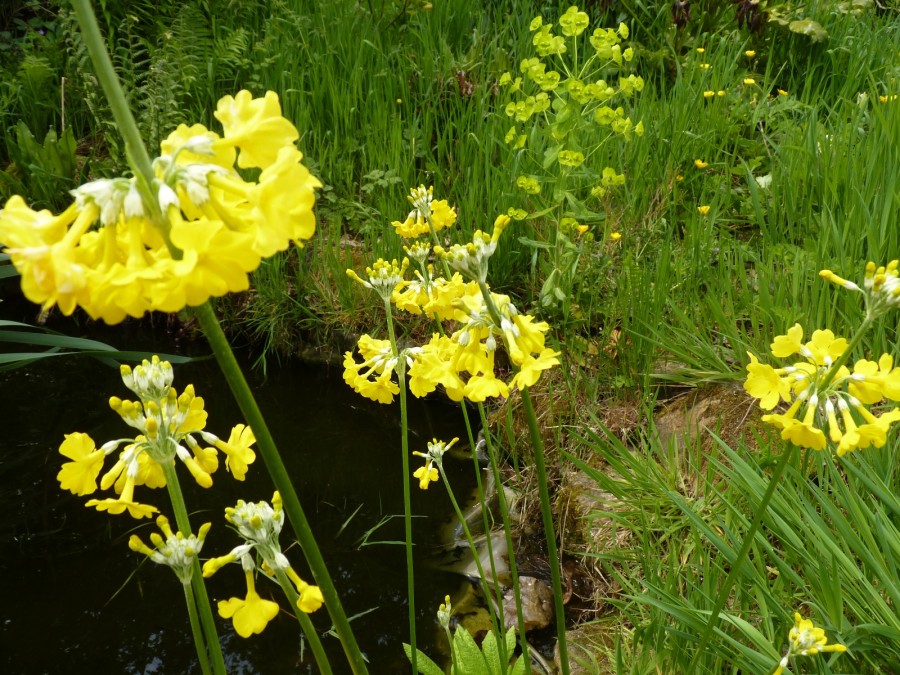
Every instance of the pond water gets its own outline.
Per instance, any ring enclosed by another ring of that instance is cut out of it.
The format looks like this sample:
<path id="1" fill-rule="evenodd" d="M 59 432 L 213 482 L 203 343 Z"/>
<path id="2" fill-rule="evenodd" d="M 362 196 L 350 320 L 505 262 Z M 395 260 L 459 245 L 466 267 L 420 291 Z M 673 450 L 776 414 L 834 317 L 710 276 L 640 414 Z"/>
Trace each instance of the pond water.
<path id="1" fill-rule="evenodd" d="M 82 505 L 88 499 L 61 492 L 56 478 L 62 459 L 57 450 L 64 434 L 79 431 L 90 434 L 97 443 L 128 435 L 129 429 L 107 405 L 110 395 L 132 398 L 115 370 L 86 357 L 61 357 L 0 375 L 0 417 L 3 427 L 0 449 L 0 580 L 4 607 L 0 636 L 0 671 L 7 674 L 70 673 L 198 673 L 181 587 L 172 572 L 127 549 L 127 538 L 135 531 L 147 542 L 155 523 L 103 514 Z M 374 404 L 356 395 L 342 381 L 341 367 L 292 363 L 270 366 L 267 378 L 247 372 L 293 480 L 348 615 L 359 615 L 352 624 L 373 673 L 409 672 L 400 642 L 408 641 L 405 561 L 403 541 L 399 407 Z M 436 608 L 446 594 L 452 594 L 467 581 L 430 564 L 440 547 L 439 534 L 452 510 L 440 483 L 423 492 L 413 483 L 413 498 L 418 628 L 420 645 L 438 659 Z M 261 634 L 244 640 L 233 632 L 230 621 L 216 617 L 230 673 L 317 673 L 310 651 L 303 654 L 296 620 L 284 610 Z M 239 500 L 270 500 L 274 488 L 259 458 L 242 483 L 220 468 L 209 491 L 198 488 L 186 472 L 179 471 L 194 528 L 207 521 L 214 523 L 201 557 L 223 555 L 239 542 L 223 520 L 224 508 Z M 193 382 L 209 413 L 207 429 L 222 436 L 243 419 L 213 360 L 175 366 L 175 389 Z M 410 401 L 411 450 L 424 450 L 427 439 L 466 438 L 461 411 L 451 403 Z M 204 353 L 204 344 L 177 346 L 170 335 L 141 323 L 90 335 L 122 348 L 173 353 Z M 240 566 L 230 564 L 208 581 L 212 601 L 246 594 Z M 472 462 L 447 458 L 445 466 L 459 498 L 470 494 L 474 479 Z M 135 497 L 172 517 L 165 491 L 138 487 Z M 349 672 L 337 639 L 328 635 L 323 640 L 338 673 Z M 287 606 L 276 585 L 258 581 L 260 594 Z M 298 547 L 287 554 L 302 577 L 312 581 Z M 311 616 L 321 634 L 331 627 L 325 608 Z M 69 334 L 84 333 L 67 324 Z M 289 545 L 286 526 L 281 545 Z"/>

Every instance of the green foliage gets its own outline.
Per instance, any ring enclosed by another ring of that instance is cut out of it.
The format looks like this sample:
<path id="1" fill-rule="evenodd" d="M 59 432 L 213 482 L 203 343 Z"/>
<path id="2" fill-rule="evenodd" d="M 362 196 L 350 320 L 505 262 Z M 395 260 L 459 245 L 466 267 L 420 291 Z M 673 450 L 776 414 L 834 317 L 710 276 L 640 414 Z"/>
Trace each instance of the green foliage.
<path id="1" fill-rule="evenodd" d="M 792 462 L 775 495 L 716 634 L 696 672 L 766 672 L 772 670 L 782 654 L 795 609 L 825 627 L 830 640 L 848 645 L 848 654 L 817 657 L 822 672 L 887 673 L 899 659 L 900 618 L 896 611 L 896 567 L 900 559 L 900 477 L 896 460 L 900 444 L 894 441 L 882 449 L 857 453 L 839 464 L 829 456 L 813 452 Z M 600 426 L 601 432 L 586 432 L 582 441 L 610 467 L 600 472 L 571 457 L 610 496 L 609 510 L 595 513 L 596 518 L 611 522 L 627 545 L 597 553 L 596 559 L 624 591 L 615 602 L 623 614 L 620 620 L 635 627 L 633 635 L 622 634 L 621 648 L 630 653 L 629 664 L 619 672 L 646 672 L 651 665 L 663 672 L 683 672 L 693 654 L 689 646 L 702 630 L 719 584 L 725 577 L 748 526 L 748 517 L 766 489 L 767 454 L 741 444 L 733 448 L 719 440 L 710 448 L 663 446 L 651 431 L 643 440 L 641 450 L 633 451 Z"/>
<path id="2" fill-rule="evenodd" d="M 453 635 L 451 646 L 452 663 L 450 670 L 451 675 L 522 675 L 525 671 L 525 658 L 518 658 L 512 666 L 500 653 L 511 654 L 516 646 L 515 628 L 511 628 L 505 633 L 502 653 L 496 636 L 493 631 L 488 632 L 480 647 L 465 628 L 457 628 Z M 421 651 L 417 650 L 417 661 L 419 673 L 426 675 L 444 675 L 445 671 Z M 411 658 L 411 647 L 407 644 L 403 644 L 407 657 Z"/>
<path id="3" fill-rule="evenodd" d="M 76 141 L 71 128 L 66 129 L 60 139 L 52 128 L 48 131 L 42 144 L 37 141 L 26 124 L 20 120 L 15 127 L 15 138 L 7 138 L 7 152 L 11 164 L 4 170 L 0 170 L 0 200 L 4 201 L 14 194 L 22 195 L 35 209 L 45 208 L 62 209 L 69 202 L 68 191 L 81 183 L 87 174 L 87 164 L 81 165 L 76 155 Z"/>

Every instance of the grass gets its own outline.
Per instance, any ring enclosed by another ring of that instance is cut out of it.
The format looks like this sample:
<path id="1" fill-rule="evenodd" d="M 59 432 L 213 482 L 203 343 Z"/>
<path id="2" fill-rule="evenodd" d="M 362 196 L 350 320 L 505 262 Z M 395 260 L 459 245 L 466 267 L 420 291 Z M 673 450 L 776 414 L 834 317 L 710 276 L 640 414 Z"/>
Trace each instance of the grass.
<path id="1" fill-rule="evenodd" d="M 627 21 L 636 53 L 633 70 L 647 81 L 630 114 L 646 126 L 644 137 L 600 147 L 595 160 L 625 173 L 626 184 L 599 201 L 594 240 L 580 250 L 577 302 L 564 312 L 540 307 L 539 291 L 551 268 L 543 253 L 519 243 L 556 230 L 548 216 L 514 224 L 491 261 L 491 285 L 550 319 L 567 365 L 555 396 L 553 413 L 558 430 L 552 440 L 614 500 L 598 513 L 627 535 L 616 550 L 586 552 L 622 590 L 599 601 L 608 611 L 596 652 L 604 667 L 622 673 L 682 672 L 764 488 L 771 457 L 781 451 L 780 441 L 761 431 L 742 440 L 666 446 L 654 432 L 654 409 L 671 389 L 739 381 L 749 351 L 764 355 L 772 338 L 794 324 L 846 333 L 863 315 L 857 298 L 817 279 L 824 267 L 855 280 L 867 260 L 886 261 L 900 252 L 900 100 L 880 100 L 900 93 L 900 17 L 890 10 L 843 14 L 825 0 L 801 8 L 829 32 L 821 44 L 772 23 L 758 34 L 736 27 L 731 9 L 699 16 L 684 29 L 674 28 L 666 3 L 617 3 L 609 10 L 591 9 L 592 27 Z M 214 3 L 129 3 L 134 20 L 116 3 L 105 3 L 103 22 L 134 97 L 142 130 L 152 142 L 178 121 L 199 120 L 212 126 L 215 100 L 242 87 L 279 92 L 285 113 L 301 131 L 300 148 L 322 182 L 317 236 L 304 248 L 270 259 L 257 271 L 250 293 L 222 304 L 232 330 L 250 336 L 265 357 L 292 355 L 302 342 L 329 343 L 338 353 L 356 333 L 381 331 L 379 310 L 343 270 L 403 254 L 388 222 L 405 218 L 407 189 L 425 183 L 459 209 L 459 241 L 523 200 L 514 187 L 521 160 L 503 143 L 509 124 L 499 77 L 532 53 L 529 23 L 537 13 L 554 22 L 561 12 L 527 0 L 499 0 L 474 10 L 470 2 L 382 3 L 383 11 L 366 3 L 279 0 L 239 3 L 239 11 L 215 11 Z M 838 463 L 821 455 L 796 456 L 776 494 L 701 672 L 767 672 L 781 657 L 794 610 L 800 608 L 852 652 L 794 664 L 817 672 L 888 672 L 900 660 L 897 571 L 900 560 L 897 441 L 858 454 Z M 59 75 L 69 79 L 67 125 L 80 143 L 67 175 L 53 177 L 62 186 L 80 172 L 100 176 L 116 169 L 117 139 L 104 106 L 91 93 L 91 76 L 65 10 L 22 2 L 13 51 L 0 53 L 5 78 L 0 89 L 0 157 L 7 177 L 0 190 L 35 186 L 31 198 L 50 206 L 42 157 L 71 157 L 70 147 L 23 153 L 14 125 L 22 120 L 38 140 L 61 125 Z M 627 444 L 590 418 L 604 398 L 629 402 L 638 421 Z M 895 323 L 883 320 L 869 335 L 861 350 L 897 354 Z M 515 439 L 511 413 L 494 416 L 510 426 L 497 437 Z M 413 322 L 404 337 L 414 340 L 425 328 Z"/>

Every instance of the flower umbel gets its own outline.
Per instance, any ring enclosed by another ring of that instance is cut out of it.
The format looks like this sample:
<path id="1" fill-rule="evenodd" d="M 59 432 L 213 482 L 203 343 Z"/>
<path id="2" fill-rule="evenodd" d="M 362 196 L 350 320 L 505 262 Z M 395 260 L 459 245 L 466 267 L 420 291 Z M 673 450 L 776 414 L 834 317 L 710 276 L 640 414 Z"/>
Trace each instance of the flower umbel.
<path id="1" fill-rule="evenodd" d="M 867 317 L 874 318 L 882 315 L 895 308 L 900 307 L 900 261 L 894 259 L 885 265 L 880 266 L 873 262 L 868 262 L 865 269 L 862 289 L 856 284 L 839 276 L 830 270 L 823 270 L 818 274 L 824 279 L 849 290 L 862 293 L 866 302 Z"/>
<path id="2" fill-rule="evenodd" d="M 139 432 L 136 436 L 109 441 L 97 449 L 89 435 L 78 432 L 67 434 L 58 451 L 72 461 L 64 463 L 57 476 L 62 488 L 78 495 L 87 495 L 97 491 L 97 480 L 106 458 L 124 445 L 117 461 L 100 479 L 100 489 L 113 487 L 119 498 L 91 499 L 85 505 L 114 514 L 127 512 L 135 518 L 149 517 L 157 508 L 134 501 L 134 488 L 141 485 L 151 488 L 164 487 L 166 483 L 163 466 L 172 464 L 177 457 L 201 487 L 212 486 L 211 474 L 219 468 L 216 447 L 202 447 L 195 434 L 227 453 L 226 466 L 238 480 L 242 480 L 249 464 L 255 460 L 255 454 L 250 447 L 255 441 L 251 430 L 243 425 L 236 426 L 227 444 L 204 430 L 207 417 L 202 398 L 195 396 L 193 385 L 188 384 L 180 395 L 171 385 L 174 377 L 171 364 L 154 356 L 133 369 L 125 365 L 120 368 L 124 385 L 139 395 L 140 401 L 127 401 L 113 396 L 109 401 L 110 407 L 130 426 Z"/>
<path id="3" fill-rule="evenodd" d="M 877 363 L 863 359 L 857 361 L 851 370 L 842 364 L 848 344 L 846 339 L 837 337 L 829 330 L 816 330 L 810 341 L 803 343 L 803 328 L 796 323 L 786 334 L 776 337 L 771 346 L 773 356 L 784 358 L 798 354 L 806 359 L 778 369 L 762 363 L 751 352 L 744 389 L 747 393 L 758 399 L 763 410 L 772 410 L 781 402 L 790 404 L 786 412 L 763 415 L 762 420 L 779 428 L 782 438 L 802 447 L 821 450 L 827 446 L 825 429 L 839 456 L 860 448 L 881 447 L 885 444 L 890 425 L 900 419 L 900 408 L 894 407 L 880 415 L 873 414 L 867 406 L 880 403 L 885 400 L 900 401 L 900 368 L 893 367 L 893 358 L 885 353 Z"/>
<path id="4" fill-rule="evenodd" d="M 205 303 L 209 298 L 248 289 L 250 273 L 267 257 L 312 236 L 316 224 L 312 210 L 319 181 L 301 164 L 302 155 L 294 144 L 300 134 L 282 115 L 277 95 L 270 91 L 261 99 L 245 91 L 220 99 L 215 115 L 224 128 L 222 137 L 200 125 L 181 125 L 161 143 L 160 154 L 153 162 L 155 178 L 148 190 L 142 190 L 135 177 L 94 180 L 71 191 L 73 202 L 62 214 L 31 210 L 19 195 L 12 196 L 0 212 L 0 238 L 19 272 L 24 296 L 48 309 L 56 304 L 66 316 L 80 306 L 92 317 L 115 323 L 156 310 L 170 312 Z M 260 168 L 258 180 L 246 181 L 237 169 Z"/>
<path id="5" fill-rule="evenodd" d="M 254 572 L 258 567 L 266 577 L 273 578 L 283 573 L 295 587 L 298 595 L 297 606 L 303 612 L 310 613 L 318 609 L 324 602 L 320 589 L 303 581 L 291 566 L 289 561 L 282 551 L 278 540 L 285 518 L 280 494 L 276 490 L 270 504 L 266 502 L 249 503 L 239 500 L 236 505 L 225 509 L 225 518 L 244 541 L 227 554 L 207 561 L 203 567 L 203 577 L 210 577 L 227 564 L 238 561 L 244 570 L 248 588 L 247 597 L 243 600 L 235 597 L 219 603 L 219 614 L 224 618 L 232 618 L 236 632 L 243 637 L 262 631 L 270 620 L 278 614 L 278 603 L 261 599 L 255 590 Z"/>
<path id="6" fill-rule="evenodd" d="M 152 549 L 143 542 L 138 535 L 132 535 L 129 540 L 129 546 L 133 551 L 141 553 L 149 557 L 155 563 L 170 566 L 183 585 L 190 585 L 194 561 L 200 553 L 206 536 L 211 526 L 208 522 L 200 527 L 197 535 L 186 536 L 181 532 L 173 533 L 168 520 L 163 516 L 158 516 L 156 523 L 165 536 L 165 539 L 155 532 L 150 535 L 154 548 Z"/>
<path id="7" fill-rule="evenodd" d="M 419 480 L 419 487 L 424 490 L 428 488 L 429 484 L 438 480 L 439 476 L 439 471 L 442 470 L 442 459 L 447 450 L 455 444 L 459 439 L 455 437 L 448 443 L 434 439 L 427 444 L 427 452 L 423 453 L 415 451 L 412 454 L 425 458 L 426 464 L 414 472 L 413 476 Z"/>
<path id="8" fill-rule="evenodd" d="M 780 661 L 773 675 L 780 675 L 788 665 L 791 658 L 795 656 L 809 656 L 821 653 L 830 652 L 842 653 L 847 651 L 847 646 L 837 643 L 827 645 L 827 638 L 823 629 L 815 626 L 811 620 L 803 618 L 798 612 L 794 616 L 795 622 L 789 633 L 788 651 Z"/>

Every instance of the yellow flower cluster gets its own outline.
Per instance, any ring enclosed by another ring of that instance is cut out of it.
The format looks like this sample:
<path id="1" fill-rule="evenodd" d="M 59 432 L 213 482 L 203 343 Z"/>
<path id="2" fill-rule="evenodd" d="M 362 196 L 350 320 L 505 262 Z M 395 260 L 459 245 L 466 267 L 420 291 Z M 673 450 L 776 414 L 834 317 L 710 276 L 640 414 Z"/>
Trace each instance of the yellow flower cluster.
<path id="1" fill-rule="evenodd" d="M 868 262 L 865 268 L 864 279 L 862 288 L 856 284 L 839 276 L 830 270 L 822 270 L 819 274 L 822 278 L 843 288 L 863 294 L 866 302 L 868 316 L 874 318 L 900 306 L 900 261 L 892 260 L 886 265 L 878 265 L 874 262 Z"/>
<path id="2" fill-rule="evenodd" d="M 860 448 L 883 447 L 891 424 L 900 419 L 900 408 L 895 407 L 877 416 L 866 407 L 886 400 L 900 401 L 900 368 L 893 367 L 893 358 L 886 353 L 876 362 L 863 359 L 856 361 L 851 370 L 842 364 L 848 344 L 846 339 L 837 337 L 829 330 L 816 330 L 810 341 L 803 343 L 803 328 L 797 323 L 784 335 L 776 337 L 771 346 L 771 353 L 777 358 L 787 358 L 798 354 L 806 360 L 778 369 L 762 363 L 751 352 L 744 389 L 747 393 L 758 399 L 763 410 L 772 410 L 782 401 L 790 404 L 786 412 L 766 414 L 761 419 L 779 428 L 783 439 L 801 447 L 823 450 L 827 443 L 824 427 L 839 456 Z"/>
<path id="3" fill-rule="evenodd" d="M 780 675 L 788 665 L 791 657 L 796 656 L 809 656 L 827 652 L 833 652 L 842 653 L 847 651 L 847 646 L 838 643 L 827 645 L 827 638 L 823 629 L 815 626 L 811 620 L 803 619 L 799 613 L 794 614 L 795 623 L 789 632 L 789 638 L 788 651 L 780 661 L 772 675 Z"/>
<path id="4" fill-rule="evenodd" d="M 392 225 L 398 235 L 404 238 L 416 238 L 422 235 L 428 235 L 432 228 L 435 232 L 453 225 L 457 217 L 455 210 L 451 208 L 446 200 L 433 200 L 433 185 L 426 189 L 422 184 L 417 188 L 413 188 L 407 198 L 414 207 L 403 222 L 393 220 Z"/>
<path id="5" fill-rule="evenodd" d="M 284 523 L 284 513 L 280 494 L 276 491 L 270 504 L 266 502 L 249 503 L 239 500 L 235 506 L 226 508 L 224 516 L 244 542 L 226 555 L 209 559 L 203 566 L 203 576 L 207 579 L 228 563 L 240 563 L 244 572 L 247 585 L 247 594 L 245 598 L 233 597 L 218 603 L 219 614 L 224 618 L 231 618 L 236 632 L 244 638 L 261 632 L 278 613 L 280 607 L 273 601 L 262 599 L 255 589 L 254 572 L 257 567 L 256 554 L 263 561 L 259 568 L 267 578 L 277 577 L 283 573 L 295 587 L 298 597 L 295 605 L 302 611 L 310 614 L 320 608 L 324 601 L 320 588 L 304 582 L 292 567 L 282 551 L 278 540 Z"/>
<path id="6" fill-rule="evenodd" d="M 46 309 L 56 305 L 68 316 L 80 305 L 90 316 L 114 323 L 155 310 L 170 312 L 204 303 L 209 297 L 248 289 L 248 275 L 264 258 L 312 236 L 315 225 L 312 209 L 319 181 L 301 164 L 302 155 L 294 145 L 300 134 L 284 116 L 274 91 L 255 99 L 246 90 L 219 100 L 215 115 L 224 128 L 222 137 L 199 124 L 179 126 L 161 145 L 161 155 L 153 161 L 155 178 L 151 186 L 138 179 L 121 177 L 90 182 L 72 191 L 74 202 L 59 215 L 30 209 L 19 195 L 11 197 L 0 213 L 0 240 L 20 273 L 23 294 Z M 246 181 L 237 169 L 260 169 L 257 181 Z"/>
<path id="7" fill-rule="evenodd" d="M 190 584 L 193 573 L 193 564 L 200 552 L 211 524 L 207 523 L 201 525 L 197 535 L 186 536 L 181 532 L 173 533 L 168 520 L 165 516 L 159 515 L 156 521 L 165 538 L 156 533 L 151 533 L 150 538 L 154 546 L 153 550 L 143 542 L 138 535 L 131 535 L 129 542 L 129 549 L 144 554 L 154 562 L 170 567 L 178 577 L 182 584 L 186 585 Z"/>
<path id="8" fill-rule="evenodd" d="M 577 49 L 578 38 L 589 26 L 588 13 L 579 10 L 577 6 L 572 6 L 558 18 L 563 35 L 553 34 L 553 24 L 545 24 L 539 15 L 530 23 L 530 30 L 534 33 L 532 41 L 538 56 L 523 59 L 518 67 L 522 77 L 515 77 L 507 71 L 500 77 L 499 86 L 508 88 L 509 94 L 522 94 L 507 103 L 504 113 L 518 122 L 528 122 L 532 117 L 550 111 L 552 101 L 549 92 L 556 91 L 560 101 L 571 100 L 572 105 L 565 108 L 568 114 L 574 109 L 581 110 L 580 115 L 592 116 L 598 124 L 611 125 L 613 131 L 630 140 L 632 133 L 643 134 L 643 126 L 640 122 L 635 126 L 622 108 L 614 109 L 604 105 L 605 112 L 600 113 L 597 107 L 618 95 L 629 96 L 643 89 L 644 79 L 633 75 L 623 76 L 612 84 L 599 77 L 601 71 L 613 64 L 617 68 L 634 58 L 633 48 L 622 48 L 621 40 L 629 38 L 629 30 L 623 23 L 616 29 L 596 28 L 588 39 L 594 53 L 580 65 L 576 59 L 571 64 L 563 63 L 560 70 L 549 69 L 544 59 L 561 56 L 568 52 L 567 37 Z M 517 133 L 516 128 L 512 126 L 504 140 L 518 149 L 525 145 L 526 135 Z M 533 94 L 525 94 L 525 82 L 531 82 L 540 90 Z M 561 155 L 560 162 L 573 161 L 576 155 Z M 578 149 L 570 149 L 570 153 L 579 153 Z M 579 166 L 580 161 L 568 165 Z"/>
<path id="9" fill-rule="evenodd" d="M 459 324 L 459 328 L 449 336 L 435 333 L 427 344 L 399 351 L 391 340 L 379 340 L 367 335 L 360 336 L 357 347 L 363 362 L 357 361 L 352 350 L 344 354 L 344 380 L 358 393 L 377 402 L 390 403 L 400 390 L 392 377 L 396 371 L 401 378 L 408 373 L 410 390 L 418 398 L 426 395 L 442 385 L 451 399 L 481 402 L 488 398 L 508 396 L 511 388 L 534 386 L 543 371 L 559 364 L 557 352 L 545 346 L 544 335 L 550 326 L 526 314 L 520 314 L 508 296 L 492 293 L 487 286 L 489 259 L 496 250 L 500 236 L 510 222 L 508 214 L 496 217 L 492 234 L 476 231 L 471 242 L 431 248 L 419 243 L 406 248 L 407 257 L 402 264 L 380 260 L 366 270 L 368 281 L 349 269 L 350 276 L 405 311 Z M 502 342 L 517 372 L 507 381 L 497 377 L 495 370 L 495 353 Z M 435 277 L 428 259 L 432 251 L 452 271 L 451 277 Z M 416 267 L 416 280 L 405 280 L 402 275 L 410 263 Z M 434 229 L 429 224 L 432 214 L 425 217 L 427 231 Z M 431 197 L 431 190 L 419 189 L 419 193 Z"/>
<path id="10" fill-rule="evenodd" d="M 427 452 L 424 453 L 415 451 L 411 454 L 425 458 L 426 462 L 423 466 L 417 469 L 412 475 L 419 480 L 419 488 L 425 490 L 431 482 L 436 482 L 439 478 L 439 471 L 442 470 L 442 462 L 443 456 L 459 439 L 455 437 L 448 443 L 435 439 L 427 443 Z"/>
<path id="11" fill-rule="evenodd" d="M 163 466 L 172 464 L 176 457 L 185 465 L 198 484 L 206 488 L 212 485 L 211 475 L 218 467 L 217 448 L 225 454 L 227 468 L 237 480 L 243 480 L 249 464 L 256 459 L 251 446 L 256 442 L 252 430 L 241 423 L 234 427 L 227 442 L 203 430 L 207 419 L 203 398 L 195 396 L 193 385 L 188 385 L 180 395 L 172 386 L 173 374 L 171 365 L 155 356 L 151 361 L 145 361 L 133 370 L 127 366 L 121 366 L 124 384 L 139 396 L 140 401 L 128 401 L 112 396 L 110 405 L 128 425 L 140 432 L 136 437 L 109 441 L 97 449 L 91 436 L 78 432 L 66 435 L 58 451 L 72 461 L 64 463 L 57 476 L 62 488 L 78 495 L 93 494 L 97 489 L 97 480 L 106 458 L 124 444 L 118 459 L 100 480 L 100 488 L 106 490 L 113 487 L 119 498 L 91 499 L 85 505 L 114 514 L 127 512 L 134 518 L 149 517 L 157 508 L 134 501 L 134 487 L 143 485 L 149 488 L 165 487 L 166 481 Z M 213 447 L 204 447 L 193 437 L 198 435 Z"/>

